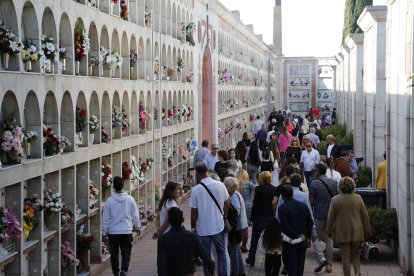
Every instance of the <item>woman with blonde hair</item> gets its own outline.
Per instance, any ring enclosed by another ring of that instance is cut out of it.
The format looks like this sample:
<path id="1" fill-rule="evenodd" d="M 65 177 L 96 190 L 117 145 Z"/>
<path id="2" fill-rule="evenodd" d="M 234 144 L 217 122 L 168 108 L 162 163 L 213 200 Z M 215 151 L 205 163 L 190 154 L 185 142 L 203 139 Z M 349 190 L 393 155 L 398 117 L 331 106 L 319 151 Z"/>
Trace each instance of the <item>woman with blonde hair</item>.
<path id="1" fill-rule="evenodd" d="M 300 162 L 301 153 L 302 151 L 300 145 L 299 138 L 295 136 L 293 136 L 290 140 L 289 145 L 286 150 L 286 158 L 291 157 L 295 158 L 299 164 Z"/>
<path id="2" fill-rule="evenodd" d="M 277 141 L 273 140 L 272 139 L 269 143 L 270 149 L 273 155 L 274 159 L 272 175 L 272 182 L 271 184 L 276 187 L 279 186 L 279 174 L 280 168 L 279 166 L 280 154 Z"/>
<path id="3" fill-rule="evenodd" d="M 252 201 L 254 197 L 255 185 L 249 180 L 249 176 L 246 170 L 242 169 L 239 169 L 239 171 L 237 175 L 238 182 L 238 186 L 237 188 L 241 195 L 242 195 L 245 205 L 247 220 L 250 221 L 251 211 L 253 202 Z M 242 241 L 241 250 L 243 253 L 248 252 L 247 246 L 248 236 L 248 228 L 245 228 L 242 233 Z"/>
<path id="4" fill-rule="evenodd" d="M 339 245 L 341 256 L 344 276 L 351 276 L 351 270 L 350 265 L 352 264 L 355 275 L 360 275 L 360 247 L 363 242 L 371 236 L 371 228 L 367 211 L 361 196 L 355 193 L 355 183 L 353 179 L 349 177 L 344 177 L 340 179 L 338 186 L 338 192 L 340 193 L 332 198 L 329 210 L 326 229 L 328 236 L 333 236 L 333 240 Z"/>

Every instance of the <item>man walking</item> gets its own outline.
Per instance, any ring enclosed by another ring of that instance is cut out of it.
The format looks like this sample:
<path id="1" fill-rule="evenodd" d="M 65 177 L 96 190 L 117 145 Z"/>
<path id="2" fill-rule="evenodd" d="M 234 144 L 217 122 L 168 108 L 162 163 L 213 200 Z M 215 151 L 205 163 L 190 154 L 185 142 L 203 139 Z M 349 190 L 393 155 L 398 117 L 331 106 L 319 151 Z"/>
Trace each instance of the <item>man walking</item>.
<path id="1" fill-rule="evenodd" d="M 195 168 L 197 178 L 199 184 L 192 188 L 192 191 L 189 203 L 191 210 L 191 225 L 193 232 L 197 232 L 208 254 L 211 254 L 211 244 L 214 243 L 217 255 L 217 259 L 218 275 L 222 276 L 227 276 L 227 270 L 226 249 L 223 216 L 227 215 L 228 210 L 230 206 L 228 201 L 229 195 L 225 186 L 222 182 L 214 180 L 208 176 L 208 171 L 207 166 L 203 163 L 198 163 Z M 205 276 L 209 275 L 208 265 L 204 264 L 204 272 Z"/>
<path id="2" fill-rule="evenodd" d="M 320 272 L 325 265 L 326 265 L 325 271 L 329 273 L 332 272 L 333 241 L 327 234 L 326 229 L 328 213 L 332 197 L 337 194 L 337 182 L 333 179 L 326 177 L 327 168 L 325 164 L 320 163 L 315 166 L 315 175 L 317 179 L 312 182 L 309 188 L 310 194 L 310 199 L 311 203 L 314 207 L 313 214 L 317 237 L 313 243 L 317 259 L 317 264 L 313 272 Z M 325 255 L 321 244 L 321 240 L 325 243 L 326 247 Z"/>
<path id="3" fill-rule="evenodd" d="M 200 256 L 207 267 L 210 275 L 214 275 L 214 271 L 215 265 L 210 256 L 205 249 L 201 242 L 199 237 L 196 234 L 186 230 L 181 226 L 184 221 L 183 212 L 177 207 L 171 207 L 168 212 L 168 221 L 172 229 L 158 239 L 157 261 L 158 269 L 158 276 L 170 276 L 175 275 L 179 276 L 184 275 L 194 275 L 195 269 L 193 262 L 193 258 L 196 256 Z"/>
<path id="4" fill-rule="evenodd" d="M 339 158 L 341 154 L 341 146 L 336 143 L 335 142 L 334 136 L 330 134 L 326 138 L 327 145 L 326 148 L 326 152 L 327 158 L 328 158 L 332 157 L 334 161 L 337 158 Z"/>
<path id="5" fill-rule="evenodd" d="M 210 154 L 210 150 L 208 150 L 208 144 L 209 144 L 208 140 L 203 140 L 201 146 L 202 144 L 202 147 L 198 149 L 194 152 L 194 157 L 193 164 L 194 168 L 196 164 L 200 162 L 203 162 L 204 158 L 209 154 Z"/>
<path id="6" fill-rule="evenodd" d="M 300 165 L 302 172 L 303 170 L 305 175 L 306 181 L 306 185 L 309 187 L 310 184 L 313 179 L 313 168 L 316 164 L 320 163 L 320 155 L 318 151 L 312 147 L 312 143 L 311 141 L 307 141 L 305 145 L 306 149 L 302 152 L 300 161 Z"/>
<path id="7" fill-rule="evenodd" d="M 261 120 L 259 115 L 257 115 L 256 120 L 254 120 L 251 126 L 251 132 L 255 134 L 257 134 L 257 133 L 261 128 L 264 122 Z"/>
<path id="8" fill-rule="evenodd" d="M 133 239 L 132 235 L 133 225 L 134 225 L 137 232 L 142 227 L 139 218 L 138 209 L 134 198 L 123 191 L 123 181 L 121 177 L 117 176 L 113 180 L 113 186 L 115 191 L 107 200 L 104 207 L 102 231 L 104 236 L 108 235 L 110 249 L 112 270 L 115 276 L 126 276 L 128 270 L 131 254 L 132 243 Z M 121 272 L 119 268 L 119 248 L 121 251 L 122 260 L 121 265 Z"/>
<path id="9" fill-rule="evenodd" d="M 211 150 L 209 154 L 206 154 L 203 161 L 206 166 L 207 166 L 208 170 L 212 170 L 213 172 L 216 162 L 220 160 L 218 160 L 217 152 L 219 148 L 217 144 L 212 144 L 211 146 Z M 197 164 L 196 162 L 195 167 Z"/>
<path id="10" fill-rule="evenodd" d="M 303 203 L 293 199 L 293 188 L 289 185 L 281 185 L 281 193 L 284 203 L 280 206 L 278 210 L 283 233 L 291 239 L 296 239 L 302 237 L 307 238 L 311 237 L 311 234 L 313 226 L 313 221 L 308 207 Z M 307 247 L 307 243 L 305 239 L 304 241 L 297 244 L 290 244 L 283 241 L 282 256 L 283 261 L 289 276 L 299 276 L 303 275 L 304 269 L 305 256 Z"/>

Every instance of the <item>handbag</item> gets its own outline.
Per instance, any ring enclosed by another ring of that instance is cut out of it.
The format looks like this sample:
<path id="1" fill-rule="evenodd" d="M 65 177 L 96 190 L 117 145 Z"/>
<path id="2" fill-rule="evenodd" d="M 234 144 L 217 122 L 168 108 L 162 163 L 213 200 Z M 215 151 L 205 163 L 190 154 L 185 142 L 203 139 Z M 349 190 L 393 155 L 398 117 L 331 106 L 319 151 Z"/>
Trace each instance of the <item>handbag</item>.
<path id="1" fill-rule="evenodd" d="M 200 182 L 200 183 L 205 189 L 213 200 L 214 201 L 216 205 L 223 217 L 224 225 L 224 230 L 222 230 L 226 233 L 230 232 L 232 229 L 232 227 L 225 216 L 217 201 L 211 192 L 206 186 L 204 183 Z"/>
<path id="2" fill-rule="evenodd" d="M 330 194 L 331 198 L 334 196 L 332 192 L 327 186 L 327 185 L 323 180 L 319 178 L 318 180 L 322 182 L 324 185 L 329 194 Z"/>
<path id="3" fill-rule="evenodd" d="M 242 229 L 238 230 L 237 227 L 237 219 L 235 216 L 235 221 L 236 223 L 233 228 L 228 234 L 228 241 L 234 243 L 240 243 L 242 240 Z M 238 198 L 240 206 L 241 209 L 241 203 L 240 196 L 236 193 L 235 193 Z M 230 202 L 231 208 L 234 208 L 236 215 L 237 213 L 237 211 L 236 210 Z"/>

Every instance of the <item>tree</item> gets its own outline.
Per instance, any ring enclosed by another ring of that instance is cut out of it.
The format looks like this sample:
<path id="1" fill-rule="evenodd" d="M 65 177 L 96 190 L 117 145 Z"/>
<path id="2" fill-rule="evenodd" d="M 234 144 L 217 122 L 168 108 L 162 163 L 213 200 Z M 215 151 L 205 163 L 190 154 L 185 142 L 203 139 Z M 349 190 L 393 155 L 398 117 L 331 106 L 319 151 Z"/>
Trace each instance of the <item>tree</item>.
<path id="1" fill-rule="evenodd" d="M 344 14 L 344 22 L 342 40 L 342 45 L 343 45 L 347 36 L 352 33 L 361 33 L 362 31 L 358 25 L 357 22 L 358 19 L 365 7 L 373 4 L 373 0 L 346 0 Z"/>

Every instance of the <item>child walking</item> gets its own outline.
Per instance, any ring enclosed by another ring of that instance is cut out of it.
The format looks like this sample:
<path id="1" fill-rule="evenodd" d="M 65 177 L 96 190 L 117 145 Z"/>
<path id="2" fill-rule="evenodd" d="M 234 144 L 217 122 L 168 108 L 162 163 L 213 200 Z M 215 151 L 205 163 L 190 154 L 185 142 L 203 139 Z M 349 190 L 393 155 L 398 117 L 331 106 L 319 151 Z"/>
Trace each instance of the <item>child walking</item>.
<path id="1" fill-rule="evenodd" d="M 265 259 L 265 276 L 275 276 L 279 275 L 281 264 L 282 241 L 292 244 L 300 243 L 304 240 L 304 236 L 293 240 L 291 239 L 281 232 L 281 226 L 279 222 L 274 218 L 270 218 L 266 223 L 263 235 L 262 245 L 266 252 Z"/>

